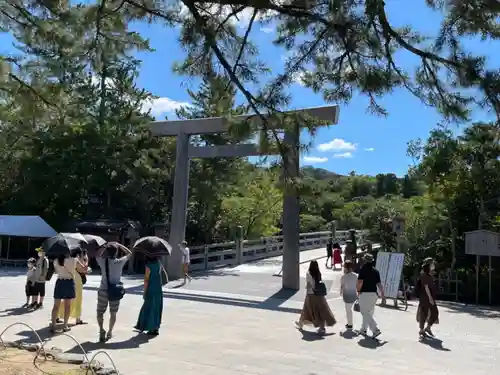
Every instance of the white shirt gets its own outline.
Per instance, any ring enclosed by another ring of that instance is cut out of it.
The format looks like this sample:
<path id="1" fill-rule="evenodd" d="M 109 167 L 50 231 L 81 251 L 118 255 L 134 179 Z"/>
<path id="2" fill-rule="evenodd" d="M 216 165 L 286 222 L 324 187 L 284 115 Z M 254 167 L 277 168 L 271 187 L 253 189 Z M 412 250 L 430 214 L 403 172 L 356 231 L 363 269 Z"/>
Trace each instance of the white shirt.
<path id="1" fill-rule="evenodd" d="M 306 293 L 309 294 L 314 294 L 315 281 L 308 271 L 306 274 Z"/>
<path id="2" fill-rule="evenodd" d="M 60 265 L 57 259 L 54 260 L 54 269 L 58 279 L 72 279 L 74 278 L 74 274 L 76 271 L 76 267 L 77 259 L 75 258 L 66 258 L 63 265 Z"/>
<path id="3" fill-rule="evenodd" d="M 340 281 L 342 290 L 342 294 L 347 297 L 348 296 L 356 296 L 357 294 L 357 289 L 356 285 L 357 285 L 358 276 L 355 272 L 351 272 L 345 274 L 341 276 L 341 280 Z"/>
<path id="4" fill-rule="evenodd" d="M 185 247 L 181 248 L 183 254 L 183 258 L 182 259 L 184 264 L 189 264 L 190 262 L 190 251 L 188 247 Z"/>

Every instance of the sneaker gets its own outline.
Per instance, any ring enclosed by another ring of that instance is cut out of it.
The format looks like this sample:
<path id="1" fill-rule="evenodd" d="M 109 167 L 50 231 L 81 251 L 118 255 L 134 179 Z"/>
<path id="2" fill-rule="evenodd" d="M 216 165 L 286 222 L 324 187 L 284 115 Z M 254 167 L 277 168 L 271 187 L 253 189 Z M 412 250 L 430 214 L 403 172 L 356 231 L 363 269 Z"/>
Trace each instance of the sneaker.
<path id="1" fill-rule="evenodd" d="M 352 330 L 353 329 L 353 325 L 346 324 L 345 327 L 347 330 Z"/>
<path id="2" fill-rule="evenodd" d="M 362 336 L 367 336 L 367 331 L 365 330 L 360 330 L 359 329 L 358 334 Z"/>
<path id="3" fill-rule="evenodd" d="M 25 303 L 25 304 L 20 307 L 22 308 L 28 308 L 29 307 L 29 303 Z"/>
<path id="4" fill-rule="evenodd" d="M 319 328 L 317 331 L 318 334 L 321 335 L 325 335 L 326 333 L 326 329 L 324 328 Z"/>
<path id="5" fill-rule="evenodd" d="M 37 303 L 35 302 L 33 303 L 32 303 L 27 307 L 30 309 L 35 309 L 37 305 Z"/>
<path id="6" fill-rule="evenodd" d="M 434 335 L 430 327 L 426 327 L 428 328 L 425 328 L 424 332 L 430 335 L 430 336 L 434 336 Z"/>
<path id="7" fill-rule="evenodd" d="M 378 329 L 373 333 L 372 338 L 374 339 L 381 335 L 382 331 L 381 333 L 380 329 Z"/>
<path id="8" fill-rule="evenodd" d="M 99 336 L 99 342 L 104 343 L 106 340 L 106 332 L 105 330 L 101 330 Z"/>

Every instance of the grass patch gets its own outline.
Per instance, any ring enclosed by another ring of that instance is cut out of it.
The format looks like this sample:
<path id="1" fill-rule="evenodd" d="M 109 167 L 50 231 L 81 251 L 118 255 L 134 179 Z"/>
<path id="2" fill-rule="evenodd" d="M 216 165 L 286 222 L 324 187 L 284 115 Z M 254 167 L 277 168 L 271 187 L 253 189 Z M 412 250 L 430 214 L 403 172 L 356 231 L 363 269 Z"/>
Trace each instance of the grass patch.
<path id="1" fill-rule="evenodd" d="M 86 370 L 77 365 L 65 364 L 59 363 L 54 360 L 49 359 L 45 360 L 43 356 L 39 356 L 37 360 L 37 367 L 32 363 L 36 353 L 14 348 L 9 348 L 5 349 L 0 349 L 0 375 L 39 375 L 43 374 L 50 375 L 86 375 Z M 93 374 L 90 370 L 87 374 Z"/>

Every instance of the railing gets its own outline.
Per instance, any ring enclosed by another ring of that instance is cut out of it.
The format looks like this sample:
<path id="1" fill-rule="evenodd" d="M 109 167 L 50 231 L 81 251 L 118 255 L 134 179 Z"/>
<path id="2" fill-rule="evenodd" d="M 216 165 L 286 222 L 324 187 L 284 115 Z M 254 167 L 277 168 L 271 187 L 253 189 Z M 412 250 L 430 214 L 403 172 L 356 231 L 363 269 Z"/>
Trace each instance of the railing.
<path id="1" fill-rule="evenodd" d="M 236 265 L 274 256 L 279 256 L 283 254 L 283 236 L 274 236 L 253 240 L 249 240 L 221 243 L 190 247 L 191 270 L 206 270 L 220 267 Z M 327 242 L 333 237 L 330 231 L 323 232 L 300 233 L 300 251 L 326 247 Z M 336 231 L 334 241 L 343 244 L 349 237 L 349 231 Z M 356 231 L 356 236 L 358 244 L 362 243 L 368 232 L 367 230 Z"/>

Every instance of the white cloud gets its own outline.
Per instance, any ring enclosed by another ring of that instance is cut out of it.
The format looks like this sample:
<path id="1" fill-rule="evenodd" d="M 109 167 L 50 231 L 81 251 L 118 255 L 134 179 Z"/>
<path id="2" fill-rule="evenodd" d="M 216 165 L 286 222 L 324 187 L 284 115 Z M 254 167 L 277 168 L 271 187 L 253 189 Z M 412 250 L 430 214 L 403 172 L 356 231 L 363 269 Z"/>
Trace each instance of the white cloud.
<path id="1" fill-rule="evenodd" d="M 167 97 L 160 97 L 155 99 L 149 100 L 143 103 L 142 108 L 145 112 L 151 110 L 151 115 L 157 117 L 163 114 L 171 113 L 183 106 L 188 106 L 190 103 L 181 102 L 173 100 Z"/>
<path id="2" fill-rule="evenodd" d="M 320 163 L 324 163 L 328 161 L 328 158 L 326 157 L 308 156 L 304 156 L 303 161 L 304 159 L 304 162 L 313 164 Z"/>
<path id="3" fill-rule="evenodd" d="M 352 158 L 353 156 L 354 155 L 350 152 L 346 152 L 344 153 L 334 154 L 333 157 L 336 158 Z"/>
<path id="4" fill-rule="evenodd" d="M 364 151 L 368 152 L 372 152 L 375 151 L 375 148 L 371 147 L 372 148 L 364 148 Z"/>
<path id="5" fill-rule="evenodd" d="M 318 145 L 317 149 L 322 152 L 331 151 L 335 152 L 346 151 L 354 151 L 357 149 L 357 145 L 339 138 L 336 138 L 329 142 Z"/>
<path id="6" fill-rule="evenodd" d="M 200 15 L 212 18 L 217 18 L 221 21 L 225 20 L 235 10 L 230 6 L 218 4 L 205 4 L 202 10 L 199 7 Z M 253 15 L 254 8 L 250 7 L 247 7 L 234 15 L 227 21 L 242 28 L 246 29 Z M 255 18 L 255 22 L 261 22 L 267 20 L 274 15 L 274 11 L 264 11 L 260 10 Z M 183 4 L 181 4 L 180 11 L 180 15 L 183 17 L 191 17 L 191 14 L 188 8 Z M 259 30 L 266 33 L 273 31 L 266 31 L 270 28 L 264 27 Z"/>

